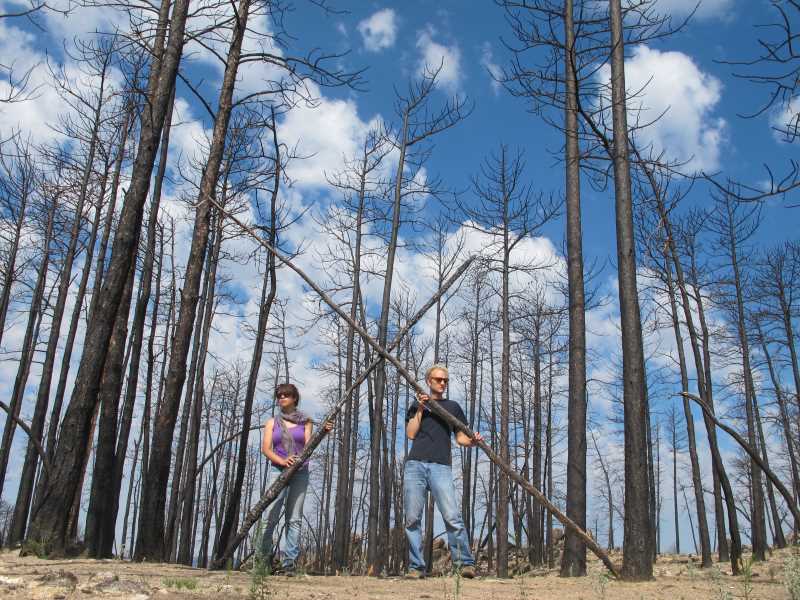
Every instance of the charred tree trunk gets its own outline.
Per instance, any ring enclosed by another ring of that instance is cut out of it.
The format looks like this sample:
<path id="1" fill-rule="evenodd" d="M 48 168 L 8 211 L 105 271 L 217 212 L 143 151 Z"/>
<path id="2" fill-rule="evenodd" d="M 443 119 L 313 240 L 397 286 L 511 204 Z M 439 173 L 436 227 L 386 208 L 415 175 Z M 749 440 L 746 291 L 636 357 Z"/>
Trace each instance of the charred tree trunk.
<path id="1" fill-rule="evenodd" d="M 133 293 L 136 265 L 135 260 L 131 263 L 129 277 L 117 315 L 98 395 L 100 408 L 100 416 L 90 499 L 87 517 L 85 538 L 89 555 L 98 558 L 108 558 L 112 555 L 116 521 L 116 513 L 112 521 L 107 514 L 112 504 L 110 497 L 114 474 L 115 451 L 117 436 L 120 397 L 122 388 L 125 359 L 126 342 L 128 338 L 128 320 Z"/>
<path id="2" fill-rule="evenodd" d="M 757 332 L 762 351 L 767 365 L 771 383 L 775 392 L 779 408 L 780 420 L 789 459 L 792 476 L 792 488 L 796 502 L 800 495 L 800 473 L 798 473 L 798 468 L 795 447 L 795 440 L 792 434 L 789 411 L 785 397 L 773 363 L 772 357 L 763 334 L 760 323 L 756 323 Z"/>
<path id="3" fill-rule="evenodd" d="M 14 233 L 4 266 L 4 274 L 0 296 L 0 343 L 5 331 L 5 326 L 13 285 L 17 278 L 17 259 L 23 226 L 26 222 L 26 214 L 28 203 L 36 185 L 35 181 L 33 160 L 27 147 L 16 149 L 20 156 L 16 159 L 17 163 L 6 168 L 10 180 L 13 176 L 14 170 L 18 171 L 15 188 L 17 205 L 16 221 L 14 225 Z"/>
<path id="4" fill-rule="evenodd" d="M 636 276 L 636 263 L 627 121 L 622 8 L 620 0 L 610 0 L 609 9 L 611 36 L 611 79 L 613 130 L 613 160 L 616 209 L 616 229 L 623 364 L 623 391 L 625 431 L 625 508 L 622 574 L 624 578 L 634 580 L 650 579 L 653 575 L 651 550 L 652 528 L 649 512 L 649 491 L 647 456 L 647 426 L 646 383 L 641 323 Z"/>
<path id="5" fill-rule="evenodd" d="M 19 542 L 24 538 L 39 458 L 35 446 L 31 440 L 28 445 L 20 481 L 10 535 L 10 542 Z M 36 441 L 42 441 L 46 414 L 50 393 L 50 386 L 59 336 L 54 337 L 52 328 L 47 348 L 31 426 Z M 73 323 L 76 326 L 85 292 L 90 271 L 90 267 L 108 175 L 108 164 L 106 164 L 98 196 L 98 203 L 87 246 L 87 252 L 80 282 L 75 301 L 75 306 L 64 352 L 65 359 L 74 339 Z M 67 249 L 68 255 L 73 257 L 70 262 L 74 260 L 76 248 L 71 243 Z M 58 412 L 50 416 L 56 419 L 56 423 L 51 425 L 50 430 L 55 432 L 60 410 L 58 406 Z M 61 307 L 62 316 L 65 303 L 59 304 L 61 287 L 55 309 Z M 80 227 L 80 218 L 72 225 Z M 60 319 L 58 329 L 60 330 Z"/>
<path id="6" fill-rule="evenodd" d="M 774 546 L 780 549 L 785 548 L 787 544 L 782 528 L 781 519 L 778 512 L 773 485 L 768 479 L 766 483 L 770 512 L 774 526 L 773 535 L 773 542 Z M 769 468 L 769 460 L 765 437 L 758 403 L 754 403 L 754 415 L 758 436 L 759 445 L 761 450 L 761 457 L 766 466 Z"/>
<path id="7" fill-rule="evenodd" d="M 577 94 L 573 0 L 566 0 L 564 7 L 565 51 L 565 76 L 566 198 L 566 222 L 569 316 L 568 437 L 566 501 L 566 514 L 581 527 L 585 529 L 587 505 L 586 494 L 586 410 L 586 351 L 584 275 L 583 271 L 580 178 L 580 153 L 578 135 Z M 573 533 L 566 531 L 560 571 L 561 576 L 582 576 L 586 574 L 586 548 Z"/>
<path id="8" fill-rule="evenodd" d="M 263 345 L 270 313 L 277 289 L 275 258 L 269 253 L 267 260 L 267 267 L 265 271 L 257 329 L 244 400 L 242 428 L 239 443 L 235 482 L 226 509 L 214 557 L 219 558 L 222 551 L 227 547 L 239 516 L 241 496 L 241 488 L 246 467 L 249 433 L 252 417 L 252 409 L 261 363 Z M 277 198 L 282 175 L 280 149 L 277 137 L 277 125 L 273 111 L 272 117 L 273 131 L 273 142 L 275 150 L 275 166 L 274 183 L 270 204 L 270 218 L 269 243 L 275 246 L 277 229 Z"/>
<path id="9" fill-rule="evenodd" d="M 737 219 L 732 197 L 726 195 L 721 202 L 724 215 L 720 220 L 722 240 L 727 247 L 728 257 L 733 278 L 734 305 L 733 310 L 736 322 L 736 332 L 742 359 L 742 370 L 744 382 L 744 396 L 748 441 L 751 448 L 757 448 L 757 439 L 755 415 L 757 401 L 750 360 L 750 344 L 745 322 L 746 318 L 744 299 L 742 288 L 742 273 L 739 257 L 739 225 L 744 222 Z M 752 499 L 750 520 L 751 528 L 752 555 L 755 560 L 762 561 L 766 559 L 767 540 L 763 490 L 761 472 L 755 461 L 750 459 L 750 478 Z"/>
<path id="10" fill-rule="evenodd" d="M 681 297 L 681 303 L 693 353 L 698 391 L 701 396 L 713 412 L 713 406 L 710 373 L 710 353 L 702 297 L 697 289 L 696 272 L 692 249 L 687 247 L 693 260 L 690 275 L 694 278 L 695 288 L 694 300 L 703 336 L 701 349 L 701 341 L 696 329 L 687 282 L 678 252 L 671 222 L 653 172 L 648 166 L 640 160 L 640 164 L 644 169 L 652 187 L 661 223 L 665 230 L 667 248 L 674 267 L 677 287 Z M 717 441 L 716 430 L 712 420 L 704 412 L 704 421 L 711 451 L 715 481 L 715 505 L 719 555 L 720 561 L 728 553 L 728 549 L 724 519 L 725 512 L 722 507 L 722 494 L 718 492 L 717 484 L 724 491 L 729 527 L 731 534 L 730 561 L 733 574 L 738 574 L 741 554 L 741 545 L 733 493 L 721 456 Z"/>
<path id="11" fill-rule="evenodd" d="M 184 489 L 190 496 L 184 500 L 182 509 L 180 557 L 185 564 L 191 564 L 191 555 L 187 556 L 186 549 L 190 546 L 188 533 L 191 529 L 190 518 L 194 511 L 194 499 L 189 490 L 195 490 L 200 427 L 199 420 L 205 385 L 205 366 L 212 321 L 214 314 L 216 287 L 216 279 L 223 233 L 222 229 L 224 216 L 218 212 L 215 216 L 217 223 L 212 251 L 206 276 L 208 280 L 202 324 L 200 350 L 197 371 L 194 382 L 194 407 L 189 429 L 189 442 L 184 459 L 185 475 L 183 488 L 176 488 L 175 493 L 179 493 L 178 504 L 185 498 Z M 219 526 L 215 531 L 219 536 Z M 225 501 L 224 493 L 220 500 Z M 238 400 L 238 386 L 237 396 L 234 400 Z M 172 475 L 180 479 L 179 475 Z M 232 420 L 231 427 L 235 426 Z M 226 464 L 226 474 L 228 469 Z"/>
<path id="12" fill-rule="evenodd" d="M 180 309 L 170 355 L 170 363 L 166 380 L 164 398 L 157 414 L 147 479 L 142 494 L 142 511 L 150 526 L 140 533 L 135 554 L 137 559 L 159 561 L 168 558 L 168 549 L 164 547 L 164 513 L 171 458 L 171 444 L 181 393 L 186 376 L 186 362 L 193 324 L 195 320 L 199 289 L 208 238 L 211 203 L 218 182 L 233 102 L 233 95 L 244 33 L 247 26 L 250 0 L 240 0 L 225 69 L 208 158 L 201 180 L 192 239 L 181 296 Z"/>
<path id="13" fill-rule="evenodd" d="M 138 383 L 147 307 L 150 302 L 156 247 L 157 228 L 162 186 L 166 168 L 172 112 L 172 103 L 168 110 L 161 145 L 158 171 L 155 180 L 147 233 L 147 242 L 132 325 L 132 342 L 130 366 L 121 419 L 119 425 L 113 462 L 112 479 L 109 485 L 108 498 L 108 507 L 104 509 L 100 547 L 101 557 L 109 557 L 113 552 L 113 545 L 121 488 Z"/>
<path id="14" fill-rule="evenodd" d="M 688 398 L 683 397 L 683 410 L 687 428 L 687 440 L 690 456 L 693 488 L 694 492 L 700 539 L 700 546 L 703 568 L 712 566 L 710 539 L 706 515 L 705 501 L 703 492 L 699 461 L 697 452 L 694 420 Z M 676 292 L 672 277 L 672 269 L 665 252 L 665 263 L 664 270 L 670 304 L 672 322 L 678 355 L 682 391 L 687 392 L 689 383 L 688 370 L 685 354 L 676 297 Z M 677 497 L 675 500 L 677 508 Z"/>
<path id="15" fill-rule="evenodd" d="M 43 303 L 50 261 L 51 250 L 50 246 L 53 235 L 56 202 L 54 198 L 48 212 L 44 240 L 44 249 L 37 273 L 36 283 L 31 298 L 30 307 L 17 370 L 2 439 L 0 446 L 0 498 L 3 489 L 15 431 L 17 426 L 16 421 L 20 413 L 23 394 L 30 370 L 43 312 Z"/>
<path id="16" fill-rule="evenodd" d="M 68 515 L 64 509 L 76 495 L 86 445 L 89 441 L 92 417 L 97 403 L 97 394 L 116 315 L 136 252 L 144 208 L 156 153 L 183 46 L 188 0 L 176 0 L 170 23 L 169 38 L 162 57 L 161 49 L 166 30 L 169 1 L 165 0 L 161 7 L 155 50 L 148 86 L 148 95 L 151 100 L 142 115 L 139 144 L 128 190 L 114 240 L 111 262 L 96 309 L 89 322 L 75 388 L 61 426 L 56 454 L 59 458 L 52 477 L 48 479 L 41 506 L 30 527 L 30 538 L 50 540 L 53 555 L 63 554 L 67 540 Z"/>
<path id="17" fill-rule="evenodd" d="M 386 383 L 386 367 L 383 361 L 376 370 L 374 378 L 374 388 L 375 400 L 370 422 L 370 466 L 369 475 L 370 487 L 368 521 L 367 569 L 369 575 L 379 575 L 383 566 L 383 542 L 378 535 L 378 525 L 380 505 L 381 458 L 380 451 L 384 432 L 383 411 Z M 392 286 L 401 218 L 401 206 L 406 154 L 409 141 L 409 109 L 406 109 L 401 132 L 402 138 L 399 148 L 400 154 L 395 175 L 395 179 L 390 238 L 387 250 L 386 267 L 378 328 L 378 343 L 383 347 L 387 346 Z"/>

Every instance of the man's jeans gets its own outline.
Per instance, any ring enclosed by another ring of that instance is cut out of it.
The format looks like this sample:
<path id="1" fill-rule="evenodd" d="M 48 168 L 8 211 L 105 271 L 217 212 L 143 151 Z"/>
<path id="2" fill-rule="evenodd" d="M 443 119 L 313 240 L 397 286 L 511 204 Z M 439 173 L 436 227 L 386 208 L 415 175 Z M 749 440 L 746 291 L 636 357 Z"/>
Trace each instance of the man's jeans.
<path id="1" fill-rule="evenodd" d="M 474 559 L 470 550 L 467 535 L 458 504 L 456 500 L 451 468 L 447 465 L 413 460 L 407 460 L 405 464 L 404 479 L 404 496 L 405 526 L 410 552 L 410 569 L 425 572 L 425 564 L 422 552 L 421 522 L 426 498 L 425 490 L 430 489 L 435 503 L 443 518 L 447 532 L 452 561 L 454 566 L 474 565 Z"/>
<path id="2" fill-rule="evenodd" d="M 263 560 L 269 560 L 272 555 L 274 532 L 285 503 L 286 513 L 286 540 L 284 550 L 282 554 L 282 563 L 284 567 L 294 565 L 299 554 L 300 531 L 302 522 L 304 501 L 309 481 L 309 472 L 306 467 L 295 472 L 288 484 L 271 504 L 269 508 L 263 532 L 260 549 L 260 554 Z M 284 469 L 273 467 L 273 479 L 279 475 Z"/>

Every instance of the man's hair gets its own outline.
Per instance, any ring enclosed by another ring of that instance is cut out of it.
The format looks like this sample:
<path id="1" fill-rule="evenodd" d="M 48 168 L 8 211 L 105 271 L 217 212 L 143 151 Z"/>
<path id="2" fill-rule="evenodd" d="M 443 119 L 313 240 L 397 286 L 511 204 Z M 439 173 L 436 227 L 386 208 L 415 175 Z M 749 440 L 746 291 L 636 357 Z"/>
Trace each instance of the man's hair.
<path id="1" fill-rule="evenodd" d="M 275 390 L 275 396 L 277 400 L 278 394 L 289 394 L 294 397 L 296 406 L 300 401 L 300 394 L 297 388 L 294 384 L 288 383 L 284 383 L 278 385 Z"/>
<path id="2" fill-rule="evenodd" d="M 425 378 L 427 382 L 430 377 L 431 373 L 436 370 L 440 370 L 444 371 L 446 376 L 449 376 L 449 372 L 446 365 L 440 363 L 436 363 L 431 366 L 426 372 Z"/>

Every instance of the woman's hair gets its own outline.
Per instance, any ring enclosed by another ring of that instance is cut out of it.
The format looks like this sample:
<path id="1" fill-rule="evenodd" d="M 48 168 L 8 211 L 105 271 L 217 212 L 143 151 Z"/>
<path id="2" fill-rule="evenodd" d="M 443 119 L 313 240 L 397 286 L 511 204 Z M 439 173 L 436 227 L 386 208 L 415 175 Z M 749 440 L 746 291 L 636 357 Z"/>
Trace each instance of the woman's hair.
<path id="1" fill-rule="evenodd" d="M 448 368 L 444 364 L 436 363 L 431 366 L 426 372 L 425 378 L 427 382 L 430 377 L 432 372 L 438 370 L 444 371 L 445 375 L 449 376 Z"/>
<path id="2" fill-rule="evenodd" d="M 294 384 L 288 383 L 284 383 L 278 385 L 275 390 L 275 394 L 276 400 L 279 395 L 283 393 L 287 393 L 294 397 L 296 406 L 300 401 L 300 394 L 297 388 Z"/>

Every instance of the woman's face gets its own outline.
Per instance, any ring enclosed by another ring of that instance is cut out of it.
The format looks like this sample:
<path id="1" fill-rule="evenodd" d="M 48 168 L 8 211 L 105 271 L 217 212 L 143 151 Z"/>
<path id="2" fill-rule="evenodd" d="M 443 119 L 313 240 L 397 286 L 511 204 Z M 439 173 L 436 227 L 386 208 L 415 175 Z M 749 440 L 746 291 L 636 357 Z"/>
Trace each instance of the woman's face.
<path id="1" fill-rule="evenodd" d="M 280 408 L 285 412 L 289 411 L 296 407 L 296 399 L 291 393 L 287 392 L 282 392 L 276 396 L 277 402 Z"/>

